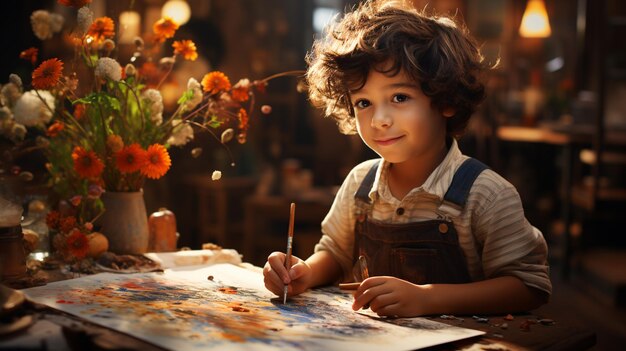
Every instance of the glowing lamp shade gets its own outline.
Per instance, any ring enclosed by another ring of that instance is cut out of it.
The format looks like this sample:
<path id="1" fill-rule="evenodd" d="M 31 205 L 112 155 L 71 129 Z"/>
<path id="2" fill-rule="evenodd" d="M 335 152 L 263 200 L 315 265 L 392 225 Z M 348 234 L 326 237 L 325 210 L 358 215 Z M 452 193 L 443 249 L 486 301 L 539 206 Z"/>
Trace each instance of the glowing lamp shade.
<path id="1" fill-rule="evenodd" d="M 545 38 L 551 36 L 551 29 L 544 1 L 542 0 L 529 0 L 526 7 L 519 30 L 520 36 L 530 38 Z"/>
<path id="2" fill-rule="evenodd" d="M 175 22 L 179 25 L 182 25 L 188 22 L 191 14 L 190 8 L 187 2 L 183 0 L 168 0 L 164 5 L 162 9 L 162 16 L 171 18 Z"/>
<path id="3" fill-rule="evenodd" d="M 127 44 L 132 43 L 135 37 L 139 36 L 140 32 L 140 25 L 141 19 L 139 13 L 135 11 L 125 11 L 121 13 L 119 18 L 120 30 L 119 42 Z"/>

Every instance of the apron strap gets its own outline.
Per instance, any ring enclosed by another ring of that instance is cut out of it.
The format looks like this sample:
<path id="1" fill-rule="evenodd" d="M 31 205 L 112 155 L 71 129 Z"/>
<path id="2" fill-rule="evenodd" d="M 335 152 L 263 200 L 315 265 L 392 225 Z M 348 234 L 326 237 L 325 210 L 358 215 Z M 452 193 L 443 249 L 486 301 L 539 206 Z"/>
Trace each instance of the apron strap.
<path id="1" fill-rule="evenodd" d="M 484 170 L 489 168 L 488 166 L 474 158 L 469 158 L 465 161 L 464 161 L 454 174 L 451 184 L 444 196 L 442 204 L 439 209 L 453 217 L 458 216 L 465 205 L 471 188 L 475 180 Z"/>
<path id="2" fill-rule="evenodd" d="M 378 168 L 381 162 L 379 158 L 378 162 L 374 163 L 364 178 L 355 194 L 355 212 L 356 220 L 354 230 L 355 228 L 355 234 L 353 246 L 353 264 L 355 264 L 360 254 L 359 250 L 360 246 L 360 240 L 359 235 L 355 235 L 361 231 L 360 230 L 372 206 L 369 194 L 372 188 Z"/>
<path id="3" fill-rule="evenodd" d="M 369 197 L 369 193 L 373 185 L 378 167 L 379 167 L 380 161 L 374 163 L 362 181 L 358 189 L 355 194 L 355 199 L 363 201 L 368 204 L 371 202 Z"/>

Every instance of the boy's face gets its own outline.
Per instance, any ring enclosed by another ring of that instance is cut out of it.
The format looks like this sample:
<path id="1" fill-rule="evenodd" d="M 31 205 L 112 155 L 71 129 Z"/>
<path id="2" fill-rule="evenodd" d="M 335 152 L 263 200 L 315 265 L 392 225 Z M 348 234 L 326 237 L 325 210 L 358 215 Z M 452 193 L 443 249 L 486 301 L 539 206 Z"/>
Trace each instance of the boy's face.
<path id="1" fill-rule="evenodd" d="M 351 101 L 356 115 L 357 129 L 360 136 L 369 147 L 386 160 L 392 163 L 399 163 L 414 161 L 418 162 L 426 157 L 440 151 L 445 143 L 446 128 L 445 117 L 436 109 L 431 106 L 431 99 L 423 94 L 417 83 L 402 72 L 392 77 L 386 75 L 375 70 L 370 70 L 366 83 L 362 88 L 351 92 Z"/>

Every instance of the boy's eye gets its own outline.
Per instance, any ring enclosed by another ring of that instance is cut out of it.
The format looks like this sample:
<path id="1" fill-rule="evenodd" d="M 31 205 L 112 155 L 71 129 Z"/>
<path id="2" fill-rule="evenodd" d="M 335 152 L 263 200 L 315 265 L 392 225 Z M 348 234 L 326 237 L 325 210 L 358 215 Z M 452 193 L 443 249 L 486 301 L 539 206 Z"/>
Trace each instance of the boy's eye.
<path id="1" fill-rule="evenodd" d="M 392 101 L 397 103 L 398 102 L 403 102 L 407 100 L 408 100 L 408 96 L 403 94 L 397 94 L 393 96 Z"/>
<path id="2" fill-rule="evenodd" d="M 362 100 L 358 100 L 354 105 L 355 107 L 360 109 L 363 108 L 367 107 L 371 104 L 370 103 L 368 100 L 360 99 Z"/>

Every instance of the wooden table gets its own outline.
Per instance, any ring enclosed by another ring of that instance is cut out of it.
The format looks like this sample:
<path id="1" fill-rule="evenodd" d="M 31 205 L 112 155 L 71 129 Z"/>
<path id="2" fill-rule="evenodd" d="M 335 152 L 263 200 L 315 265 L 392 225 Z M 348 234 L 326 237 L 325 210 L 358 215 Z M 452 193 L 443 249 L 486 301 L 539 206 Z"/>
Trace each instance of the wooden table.
<path id="1" fill-rule="evenodd" d="M 496 345 L 502 345 L 500 349 L 511 350 L 586 350 L 594 346 L 596 342 L 596 334 L 590 330 L 581 330 L 568 325 L 566 321 L 553 321 L 554 324 L 547 322 L 549 315 L 543 314 L 541 308 L 531 313 L 514 315 L 512 320 L 506 320 L 503 315 L 487 316 L 480 316 L 488 319 L 488 322 L 479 322 L 474 316 L 450 317 L 443 318 L 439 316 L 432 319 L 440 322 L 466 328 L 481 330 L 487 333 L 483 336 L 451 343 L 431 348 L 428 350 L 497 350 Z"/>

